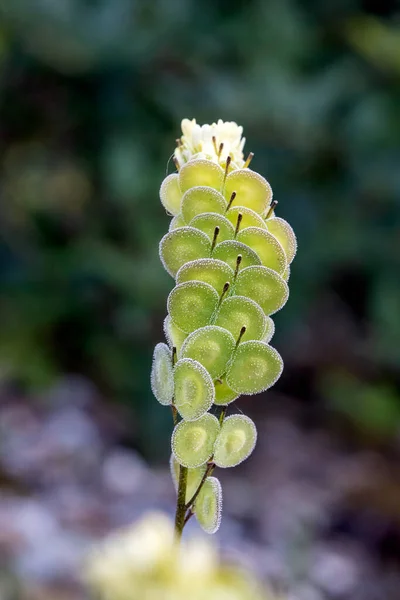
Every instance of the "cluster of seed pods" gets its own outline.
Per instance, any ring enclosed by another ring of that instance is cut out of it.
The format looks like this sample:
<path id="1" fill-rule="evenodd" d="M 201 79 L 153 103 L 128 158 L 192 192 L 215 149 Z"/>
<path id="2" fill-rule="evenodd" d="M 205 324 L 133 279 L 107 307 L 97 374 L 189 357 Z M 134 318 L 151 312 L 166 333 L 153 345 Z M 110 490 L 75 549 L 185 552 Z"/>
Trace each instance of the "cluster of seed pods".
<path id="1" fill-rule="evenodd" d="M 161 202 L 172 217 L 168 233 L 160 241 L 160 260 L 176 283 L 167 300 L 168 314 L 163 325 L 168 344 L 160 343 L 155 348 L 151 379 L 153 394 L 162 405 L 171 405 L 180 418 L 172 434 L 171 472 L 177 488 L 180 465 L 187 468 L 186 503 L 205 531 L 212 534 L 218 529 L 221 517 L 222 495 L 220 482 L 212 474 L 215 467 L 235 467 L 250 455 L 256 443 L 257 432 L 253 420 L 241 414 L 225 417 L 226 407 L 241 395 L 257 394 L 270 388 L 281 375 L 283 363 L 279 354 L 269 343 L 274 333 L 274 323 L 271 317 L 287 302 L 290 265 L 296 253 L 296 239 L 290 224 L 276 216 L 271 187 L 263 177 L 248 168 L 232 168 L 228 159 L 225 170 L 212 160 L 194 157 L 163 181 L 160 191 Z"/>

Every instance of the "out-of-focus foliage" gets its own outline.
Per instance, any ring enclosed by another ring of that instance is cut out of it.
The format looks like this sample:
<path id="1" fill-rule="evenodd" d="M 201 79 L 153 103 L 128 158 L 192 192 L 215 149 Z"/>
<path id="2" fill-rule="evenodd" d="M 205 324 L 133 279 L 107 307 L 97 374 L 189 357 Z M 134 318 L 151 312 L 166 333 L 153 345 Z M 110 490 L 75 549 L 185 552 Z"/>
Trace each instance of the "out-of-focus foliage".
<path id="1" fill-rule="evenodd" d="M 114 534 L 102 545 L 93 551 L 86 564 L 84 575 L 96 598 L 111 600 L 134 600 L 138 599 L 157 600 L 161 598 L 178 600 L 190 598 L 194 600 L 215 600 L 225 598 L 236 600 L 271 600 L 271 596 L 264 594 L 254 576 L 239 569 L 222 564 L 213 544 L 201 537 L 195 537 L 184 542 L 182 546 L 174 546 L 174 524 L 163 514 L 146 514 L 141 521 L 130 528 Z"/>
<path id="2" fill-rule="evenodd" d="M 374 385 L 395 385 L 400 357 L 400 242 L 400 85 L 398 59 L 399 30 L 393 1 L 251 0 L 244 2 L 177 0 L 119 0 L 83 1 L 5 0 L 0 6 L 0 272 L 2 293 L 0 303 L 0 365 L 2 376 L 14 377 L 34 387 L 45 385 L 59 370 L 85 372 L 114 396 L 132 402 L 145 423 L 151 410 L 154 428 L 163 428 L 164 418 L 152 400 L 148 380 L 152 346 L 163 337 L 164 300 L 173 283 L 159 263 L 157 244 L 168 223 L 158 198 L 158 188 L 168 168 L 166 158 L 172 154 L 171 140 L 178 136 L 182 117 L 195 117 L 201 123 L 223 118 L 243 124 L 248 150 L 256 153 L 251 167 L 267 176 L 279 201 L 277 214 L 289 220 L 297 233 L 300 248 L 291 282 L 291 302 L 278 318 L 278 343 L 284 334 L 291 341 L 306 320 L 318 340 L 313 356 L 322 357 L 320 329 L 338 331 L 335 311 L 328 312 L 333 322 L 321 321 L 320 303 L 327 297 L 339 297 L 348 325 L 341 339 L 343 350 L 331 359 L 360 378 L 371 378 Z M 305 396 L 310 384 L 292 391 Z M 316 360 L 310 366 L 317 371 L 326 367 Z M 291 380 L 290 365 L 287 361 L 286 382 Z M 142 443 L 153 443 L 144 434 Z"/>

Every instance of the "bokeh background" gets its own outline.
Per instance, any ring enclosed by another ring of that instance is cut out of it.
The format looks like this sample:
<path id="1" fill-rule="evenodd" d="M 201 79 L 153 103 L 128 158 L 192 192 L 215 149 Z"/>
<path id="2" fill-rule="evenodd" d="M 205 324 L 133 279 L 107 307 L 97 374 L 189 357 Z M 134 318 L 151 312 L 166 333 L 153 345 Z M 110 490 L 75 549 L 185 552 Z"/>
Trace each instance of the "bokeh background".
<path id="1" fill-rule="evenodd" d="M 277 316 L 274 344 L 285 358 L 285 374 L 270 393 L 235 403 L 258 422 L 260 437 L 256 452 L 244 466 L 223 474 L 226 510 L 220 536 L 224 549 L 243 556 L 272 584 L 302 600 L 399 598 L 400 578 L 400 8 L 397 0 L 12 0 L 0 2 L 0 540 L 0 596 L 6 600 L 84 597 L 74 577 L 84 551 L 92 541 L 155 506 L 173 514 L 174 495 L 167 470 L 171 416 L 152 397 L 148 381 L 153 345 L 162 339 L 162 323 L 172 282 L 159 263 L 158 243 L 169 223 L 158 197 L 158 186 L 166 174 L 183 116 L 208 123 L 221 118 L 243 124 L 248 150 L 255 152 L 252 167 L 267 177 L 279 202 L 277 213 L 293 225 L 300 245 L 290 278 L 291 300 Z"/>

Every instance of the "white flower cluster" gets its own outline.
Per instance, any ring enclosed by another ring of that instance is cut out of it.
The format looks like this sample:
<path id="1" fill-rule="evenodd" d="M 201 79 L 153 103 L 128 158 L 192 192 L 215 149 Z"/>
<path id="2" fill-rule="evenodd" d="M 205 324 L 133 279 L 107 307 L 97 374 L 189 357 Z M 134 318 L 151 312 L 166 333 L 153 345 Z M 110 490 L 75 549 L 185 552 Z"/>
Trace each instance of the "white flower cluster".
<path id="1" fill-rule="evenodd" d="M 207 124 L 202 125 L 197 124 L 196 119 L 183 119 L 181 125 L 183 134 L 178 143 L 178 147 L 175 151 L 175 158 L 181 166 L 193 158 L 205 158 L 221 165 L 225 167 L 228 156 L 231 158 L 231 168 L 242 168 L 244 164 L 243 150 L 246 138 L 242 137 L 243 132 L 243 128 L 234 122 L 225 122 L 219 119 L 217 123 Z"/>
<path id="2" fill-rule="evenodd" d="M 85 565 L 85 578 L 96 597 L 102 600 L 198 600 L 219 600 L 223 599 L 236 600 L 266 600 L 257 583 L 244 572 L 221 566 L 215 547 L 211 542 L 199 536 L 186 540 L 180 547 L 174 543 L 174 531 L 173 524 L 167 516 L 159 513 L 149 513 L 138 523 L 109 537 L 102 545 L 93 551 Z"/>

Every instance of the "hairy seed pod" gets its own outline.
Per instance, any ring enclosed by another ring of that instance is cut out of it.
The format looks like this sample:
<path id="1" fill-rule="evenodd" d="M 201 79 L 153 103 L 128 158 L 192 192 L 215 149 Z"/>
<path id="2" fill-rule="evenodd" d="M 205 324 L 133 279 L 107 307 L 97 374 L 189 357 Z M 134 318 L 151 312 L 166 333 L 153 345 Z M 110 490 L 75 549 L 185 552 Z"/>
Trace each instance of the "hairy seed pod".
<path id="1" fill-rule="evenodd" d="M 190 508 L 205 531 L 212 533 L 218 528 L 221 514 L 221 487 L 217 479 L 211 475 L 214 468 L 235 466 L 248 457 L 254 448 L 257 435 L 254 423 L 244 415 L 225 416 L 226 407 L 242 395 L 256 394 L 270 388 L 281 375 L 283 363 L 279 353 L 268 344 L 276 331 L 271 316 L 281 309 L 288 299 L 290 267 L 297 250 L 296 237 L 290 225 L 275 214 L 277 202 L 272 200 L 272 189 L 267 180 L 249 167 L 252 155 L 244 160 L 242 128 L 233 123 L 219 122 L 201 127 L 194 121 L 184 120 L 182 137 L 175 152 L 177 172 L 167 176 L 160 186 L 160 199 L 171 219 L 169 229 L 160 242 L 160 257 L 165 270 L 176 280 L 167 300 L 168 314 L 164 322 L 164 330 L 168 345 L 160 343 L 155 348 L 151 379 L 153 393 L 161 404 L 172 405 L 176 425 L 172 435 L 171 471 L 176 488 L 186 485 L 186 504 L 193 498 L 193 506 L 182 506 L 183 491 L 179 494 L 181 511 Z M 184 523 L 182 513 L 177 522 Z"/>
<path id="2" fill-rule="evenodd" d="M 208 477 L 206 480 L 199 493 L 194 506 L 196 518 L 201 527 L 206 533 L 213 534 L 219 529 L 222 515 L 222 489 L 219 480 L 215 477 Z"/>

